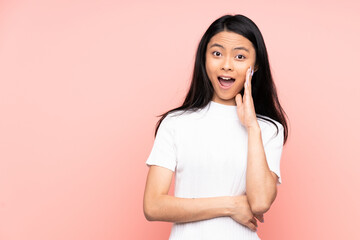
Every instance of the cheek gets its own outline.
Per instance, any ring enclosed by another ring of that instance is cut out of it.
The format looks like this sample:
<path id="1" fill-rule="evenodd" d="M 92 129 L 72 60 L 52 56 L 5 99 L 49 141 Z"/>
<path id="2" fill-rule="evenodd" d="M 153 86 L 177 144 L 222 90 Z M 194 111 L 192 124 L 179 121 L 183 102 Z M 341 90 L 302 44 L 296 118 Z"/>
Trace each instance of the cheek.
<path id="1" fill-rule="evenodd" d="M 248 69 L 247 67 L 242 66 L 240 70 L 239 71 L 240 76 L 245 79 L 246 77 L 246 73 Z"/>
<path id="2" fill-rule="evenodd" d="M 239 79 L 238 77 L 239 81 L 240 79 L 239 84 L 242 85 L 246 80 L 246 71 L 242 71 L 242 70 L 238 72 Z"/>
<path id="3" fill-rule="evenodd" d="M 216 64 L 215 66 L 214 61 L 207 61 L 205 65 L 206 71 L 209 77 L 214 74 L 216 73 Z"/>
<path id="4" fill-rule="evenodd" d="M 211 57 L 210 55 L 208 59 L 207 57 L 206 64 L 206 68 L 209 68 L 207 69 L 212 70 L 216 69 L 217 61 L 211 58 Z"/>

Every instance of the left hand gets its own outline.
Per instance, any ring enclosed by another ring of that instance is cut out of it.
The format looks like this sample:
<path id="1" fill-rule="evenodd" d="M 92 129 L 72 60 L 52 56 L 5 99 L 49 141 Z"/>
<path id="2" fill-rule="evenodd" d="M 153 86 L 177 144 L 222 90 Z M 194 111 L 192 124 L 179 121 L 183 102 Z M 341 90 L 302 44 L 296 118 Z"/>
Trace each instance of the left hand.
<path id="1" fill-rule="evenodd" d="M 248 129 L 252 127 L 257 127 L 258 125 L 256 114 L 252 97 L 251 88 L 251 82 L 252 76 L 251 71 L 253 68 L 251 67 L 247 70 L 246 75 L 246 80 L 244 86 L 244 94 L 243 98 L 239 92 L 235 97 L 235 99 L 237 107 L 237 112 L 239 119 L 244 126 Z"/>

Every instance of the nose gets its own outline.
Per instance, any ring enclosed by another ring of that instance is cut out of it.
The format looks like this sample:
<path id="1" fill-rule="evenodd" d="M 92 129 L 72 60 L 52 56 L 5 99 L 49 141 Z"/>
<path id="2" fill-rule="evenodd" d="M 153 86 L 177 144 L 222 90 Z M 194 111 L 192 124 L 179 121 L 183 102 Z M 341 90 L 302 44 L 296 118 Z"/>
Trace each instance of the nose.
<path id="1" fill-rule="evenodd" d="M 233 70 L 232 62 L 230 58 L 231 57 L 226 57 L 228 58 L 224 58 L 224 60 L 222 64 L 222 70 Z"/>

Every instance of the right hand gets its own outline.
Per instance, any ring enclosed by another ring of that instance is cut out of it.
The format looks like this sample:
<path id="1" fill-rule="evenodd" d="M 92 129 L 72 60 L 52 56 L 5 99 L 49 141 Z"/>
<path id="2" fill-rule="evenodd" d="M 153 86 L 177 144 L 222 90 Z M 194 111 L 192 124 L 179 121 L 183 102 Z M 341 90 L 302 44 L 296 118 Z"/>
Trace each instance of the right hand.
<path id="1" fill-rule="evenodd" d="M 256 218 L 260 221 L 264 221 L 263 214 L 259 215 L 254 215 L 252 212 L 246 195 L 239 195 L 237 196 L 233 196 L 234 205 L 233 212 L 230 216 L 233 219 L 237 222 L 245 226 L 254 231 L 257 231 L 257 222 Z"/>

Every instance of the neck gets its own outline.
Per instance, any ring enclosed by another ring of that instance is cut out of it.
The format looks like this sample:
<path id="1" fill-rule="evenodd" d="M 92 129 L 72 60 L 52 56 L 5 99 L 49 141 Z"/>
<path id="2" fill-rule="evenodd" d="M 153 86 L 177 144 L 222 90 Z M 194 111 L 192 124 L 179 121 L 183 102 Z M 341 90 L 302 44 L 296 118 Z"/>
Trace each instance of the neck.
<path id="1" fill-rule="evenodd" d="M 212 100 L 211 100 L 206 108 L 207 113 L 213 117 L 225 119 L 236 119 L 238 120 L 237 110 L 237 106 L 235 105 L 228 105 L 216 102 Z"/>

